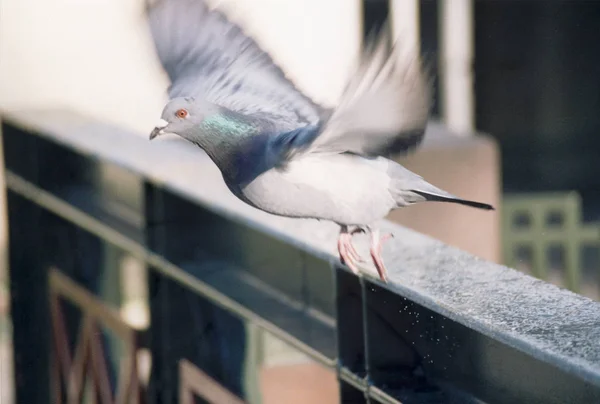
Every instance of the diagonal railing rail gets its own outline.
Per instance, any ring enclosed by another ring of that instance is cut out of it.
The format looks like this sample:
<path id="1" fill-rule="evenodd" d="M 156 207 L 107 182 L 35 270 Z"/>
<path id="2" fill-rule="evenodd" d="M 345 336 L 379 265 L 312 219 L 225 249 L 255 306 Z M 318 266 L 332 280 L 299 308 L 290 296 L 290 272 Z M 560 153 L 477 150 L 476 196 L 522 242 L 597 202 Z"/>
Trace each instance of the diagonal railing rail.
<path id="1" fill-rule="evenodd" d="M 82 339 L 93 352 L 91 387 L 85 391 L 99 402 L 107 402 L 121 391 L 140 391 L 140 402 L 158 403 L 190 402 L 190 394 L 222 400 L 257 402 L 245 380 L 258 370 L 252 368 L 251 328 L 266 331 L 337 374 L 340 402 L 403 403 L 489 402 L 592 403 L 600 401 L 600 304 L 503 266 L 488 263 L 399 226 L 384 221 L 383 226 L 397 235 L 383 254 L 389 264 L 390 284 L 381 284 L 375 276 L 357 277 L 339 266 L 335 253 L 336 226 L 325 223 L 278 218 L 254 210 L 231 197 L 216 169 L 202 152 L 182 141 L 166 139 L 153 145 L 147 139 L 71 113 L 56 111 L 30 111 L 3 115 L 2 131 L 8 200 L 11 298 L 17 400 L 21 403 L 49 403 L 56 394 L 56 359 L 75 356 L 81 329 L 99 333 Z M 123 338 L 100 326 L 102 317 L 91 315 L 86 301 L 102 301 L 107 313 L 116 313 L 118 302 L 107 298 L 115 268 L 105 254 L 109 249 L 134 258 L 146 265 L 150 314 L 149 326 L 126 335 L 138 335 L 128 347 L 149 349 L 151 358 L 149 379 L 120 383 L 124 369 L 134 369 L 131 353 L 123 354 Z M 79 290 L 80 299 L 58 311 L 49 309 L 56 306 L 56 278 L 64 288 Z M 61 319 L 59 352 L 52 337 L 52 313 Z M 63 365 L 63 386 L 75 371 Z M 90 318 L 95 319 L 95 327 L 85 326 Z"/>

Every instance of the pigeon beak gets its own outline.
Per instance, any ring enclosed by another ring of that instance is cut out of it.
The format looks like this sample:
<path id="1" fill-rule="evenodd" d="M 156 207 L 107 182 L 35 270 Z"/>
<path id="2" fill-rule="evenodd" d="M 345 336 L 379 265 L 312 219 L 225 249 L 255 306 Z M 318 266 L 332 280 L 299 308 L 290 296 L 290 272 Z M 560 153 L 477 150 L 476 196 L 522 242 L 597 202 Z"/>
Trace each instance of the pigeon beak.
<path id="1" fill-rule="evenodd" d="M 154 129 L 152 131 L 149 137 L 150 141 L 156 137 L 165 133 L 164 130 L 167 127 L 168 123 L 165 119 L 160 119 L 158 123 Z"/>

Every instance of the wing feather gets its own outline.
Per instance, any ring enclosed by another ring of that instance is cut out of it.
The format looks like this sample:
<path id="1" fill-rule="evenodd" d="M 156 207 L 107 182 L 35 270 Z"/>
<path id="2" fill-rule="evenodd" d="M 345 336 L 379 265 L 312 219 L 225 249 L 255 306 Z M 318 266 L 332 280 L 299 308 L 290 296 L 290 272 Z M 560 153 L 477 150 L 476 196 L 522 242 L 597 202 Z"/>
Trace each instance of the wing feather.
<path id="1" fill-rule="evenodd" d="M 328 111 L 314 102 L 295 87 L 282 70 L 264 50 L 237 25 L 229 21 L 222 12 L 208 7 L 203 0 L 160 0 L 148 7 L 148 19 L 158 56 L 171 81 L 169 92 L 171 98 L 188 96 L 201 98 L 240 113 L 264 116 L 291 128 L 318 122 Z"/>
<path id="2" fill-rule="evenodd" d="M 409 52 L 397 45 L 388 50 L 385 36 L 381 36 L 378 40 L 369 43 L 360 64 L 347 86 L 340 102 L 328 119 L 324 119 L 316 125 L 309 125 L 282 133 L 268 139 L 265 155 L 270 161 L 276 161 L 278 166 L 284 166 L 292 160 L 308 153 L 330 153 L 335 154 L 350 153 L 366 157 L 389 156 L 394 154 L 405 153 L 419 145 L 424 135 L 428 120 L 431 101 L 431 79 L 425 71 L 416 52 Z"/>
<path id="3" fill-rule="evenodd" d="M 430 112 L 432 95 L 431 78 L 424 68 L 417 52 L 404 48 L 398 42 L 389 50 L 385 35 L 380 35 L 379 39 L 368 44 L 361 61 L 355 73 L 351 78 L 338 105 L 329 118 L 322 126 L 321 132 L 309 149 L 314 152 L 348 152 L 368 156 L 388 155 L 406 152 L 420 144 L 424 135 Z"/>

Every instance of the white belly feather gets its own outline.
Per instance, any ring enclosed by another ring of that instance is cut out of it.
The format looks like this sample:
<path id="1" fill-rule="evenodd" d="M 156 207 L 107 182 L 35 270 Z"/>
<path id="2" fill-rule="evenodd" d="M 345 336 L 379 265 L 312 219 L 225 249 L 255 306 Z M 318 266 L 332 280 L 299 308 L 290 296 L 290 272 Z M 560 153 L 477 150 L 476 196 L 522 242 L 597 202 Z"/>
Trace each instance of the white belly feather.
<path id="1" fill-rule="evenodd" d="M 389 191 L 390 179 L 387 173 L 388 161 L 382 158 L 371 160 L 349 155 L 311 155 L 291 161 L 285 170 L 274 169 L 264 173 L 241 190 L 245 198 L 255 206 L 268 212 L 284 216 L 316 218 L 330 220 L 343 224 L 369 224 L 384 217 L 396 205 Z"/>

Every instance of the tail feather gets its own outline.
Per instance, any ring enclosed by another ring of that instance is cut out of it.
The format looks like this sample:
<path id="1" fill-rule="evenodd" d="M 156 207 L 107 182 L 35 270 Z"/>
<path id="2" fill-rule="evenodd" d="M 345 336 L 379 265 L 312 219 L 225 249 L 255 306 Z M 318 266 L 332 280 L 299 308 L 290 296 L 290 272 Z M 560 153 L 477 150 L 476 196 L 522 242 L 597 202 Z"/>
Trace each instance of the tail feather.
<path id="1" fill-rule="evenodd" d="M 452 196 L 451 194 L 443 195 L 434 194 L 421 191 L 413 190 L 413 192 L 423 197 L 428 201 L 447 202 L 460 204 L 480 209 L 487 210 L 495 210 L 495 208 L 491 205 L 479 202 L 467 200 Z"/>

